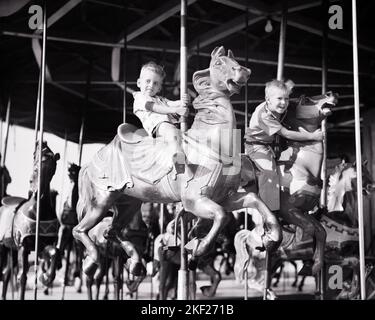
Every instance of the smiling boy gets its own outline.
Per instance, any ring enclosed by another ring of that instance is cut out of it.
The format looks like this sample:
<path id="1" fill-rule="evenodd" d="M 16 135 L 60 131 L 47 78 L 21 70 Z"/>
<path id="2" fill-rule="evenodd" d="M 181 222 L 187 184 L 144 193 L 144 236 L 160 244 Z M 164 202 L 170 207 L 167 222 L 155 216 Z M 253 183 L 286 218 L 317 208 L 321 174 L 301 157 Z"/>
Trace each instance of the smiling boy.
<path id="1" fill-rule="evenodd" d="M 290 81 L 285 81 L 273 80 L 266 83 L 265 92 L 265 101 L 257 106 L 250 119 L 249 126 L 246 130 L 245 137 L 245 152 L 252 160 L 260 171 L 258 179 L 259 191 L 259 195 L 271 211 L 276 211 L 280 210 L 280 195 L 279 191 L 280 181 L 276 166 L 275 155 L 272 146 L 274 142 L 276 134 L 290 140 L 301 141 L 311 140 L 320 141 L 323 139 L 322 133 L 319 129 L 313 132 L 309 132 L 301 128 L 297 131 L 289 130 L 282 125 L 282 119 L 288 107 L 290 94 L 294 84 Z"/>

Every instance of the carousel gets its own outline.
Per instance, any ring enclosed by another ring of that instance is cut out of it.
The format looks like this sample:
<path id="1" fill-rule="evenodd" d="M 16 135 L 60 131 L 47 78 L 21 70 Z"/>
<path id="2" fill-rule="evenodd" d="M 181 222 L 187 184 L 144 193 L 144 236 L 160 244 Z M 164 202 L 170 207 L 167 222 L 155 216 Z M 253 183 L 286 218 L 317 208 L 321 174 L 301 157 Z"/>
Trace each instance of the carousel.
<path id="1" fill-rule="evenodd" d="M 60 1 L 0 0 L 1 37 L 0 84 L 1 147 L 0 180 L 0 285 L 2 300 L 214 300 L 218 299 L 239 300 L 369 300 L 375 298 L 375 192 L 375 115 L 372 91 L 375 81 L 375 46 L 364 32 L 374 28 L 371 12 L 375 7 L 371 2 L 357 6 L 356 1 L 272 1 L 215 0 L 123 1 L 66 0 Z M 266 87 L 273 81 L 283 88 L 282 112 L 272 110 Z M 249 151 L 258 148 L 272 153 L 273 169 L 267 176 Z M 277 175 L 277 189 L 270 197 L 279 200 L 279 209 L 274 209 L 266 199 L 266 185 Z M 29 129 L 28 140 L 18 142 L 13 133 L 13 147 L 8 142 L 12 128 Z M 19 181 L 13 177 L 19 163 L 30 163 L 30 172 Z M 264 121 L 269 140 L 249 128 Z M 85 156 L 85 146 L 99 145 L 90 157 Z M 26 142 L 33 152 L 18 151 Z M 17 166 L 9 158 L 17 150 Z M 13 186 L 26 185 L 24 194 Z M 266 112 L 256 120 L 262 106 Z M 55 145 L 52 135 L 62 143 Z"/>

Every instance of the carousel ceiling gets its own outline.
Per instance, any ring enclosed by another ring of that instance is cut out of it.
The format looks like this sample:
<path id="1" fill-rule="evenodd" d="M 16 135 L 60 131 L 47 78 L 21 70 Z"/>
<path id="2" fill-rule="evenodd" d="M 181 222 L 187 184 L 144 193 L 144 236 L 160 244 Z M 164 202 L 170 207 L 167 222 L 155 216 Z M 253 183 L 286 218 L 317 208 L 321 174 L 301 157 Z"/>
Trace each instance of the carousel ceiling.
<path id="1" fill-rule="evenodd" d="M 163 94 L 170 99 L 179 99 L 180 21 L 180 0 L 114 0 L 108 1 L 80 0 L 58 1 L 47 1 L 47 47 L 46 51 L 47 73 L 45 89 L 45 130 L 73 141 L 78 141 L 82 117 L 85 118 L 84 142 L 108 142 L 114 135 L 123 118 L 123 103 L 124 73 L 127 81 L 126 90 L 127 121 L 139 125 L 132 113 L 132 91 L 137 89 L 136 82 L 140 68 L 146 62 L 152 60 L 164 65 L 167 75 Z M 264 96 L 264 83 L 276 77 L 282 2 L 274 0 L 261 1 L 231 0 L 188 0 L 187 36 L 188 52 L 188 80 L 194 71 L 208 67 L 210 53 L 214 47 L 221 45 L 232 50 L 241 63 L 246 65 L 246 51 L 248 56 L 248 66 L 252 71 L 248 89 L 249 115 Z M 34 12 L 29 13 L 30 7 L 41 2 L 22 0 L 0 0 L 1 31 L 0 52 L 1 115 L 4 120 L 9 95 L 11 102 L 10 123 L 34 129 L 37 98 L 41 44 L 41 33 L 28 27 Z M 328 18 L 320 1 L 306 0 L 302 1 L 290 0 L 288 4 L 284 77 L 293 80 L 296 84 L 293 97 L 303 94 L 312 95 L 321 94 L 322 38 L 324 23 Z M 327 52 L 327 77 L 328 89 L 340 93 L 340 98 L 336 110 L 328 121 L 328 133 L 333 137 L 354 136 L 354 108 L 352 48 L 351 0 L 331 1 L 328 5 L 339 5 L 343 12 L 343 29 L 328 29 Z M 375 28 L 375 21 L 371 18 L 375 8 L 374 1 L 361 2 L 357 3 L 358 27 L 361 114 L 365 117 L 367 112 L 375 108 L 375 98 L 373 91 L 375 80 L 375 43 L 368 35 Z M 243 89 L 241 94 L 232 98 L 239 126 L 243 127 L 245 122 L 245 97 Z M 124 35 L 126 35 L 126 50 L 124 55 Z M 194 90 L 190 82 L 189 89 Z"/>

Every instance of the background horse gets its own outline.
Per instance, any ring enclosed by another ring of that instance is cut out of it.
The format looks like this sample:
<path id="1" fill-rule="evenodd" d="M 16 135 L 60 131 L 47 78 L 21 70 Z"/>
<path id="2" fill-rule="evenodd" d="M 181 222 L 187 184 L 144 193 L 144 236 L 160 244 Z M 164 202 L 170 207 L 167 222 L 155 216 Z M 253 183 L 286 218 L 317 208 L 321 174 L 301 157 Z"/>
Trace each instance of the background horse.
<path id="1" fill-rule="evenodd" d="M 173 166 L 171 149 L 163 138 L 148 137 L 143 129 L 136 132 L 136 128 L 128 124 L 121 125 L 118 129 L 118 133 L 111 143 L 101 149 L 89 164 L 83 167 L 79 176 L 79 200 L 77 207 L 79 223 L 73 230 L 74 237 L 86 247 L 88 254 L 84 261 L 84 272 L 92 272 L 99 262 L 98 250 L 88 234 L 103 218 L 110 207 L 123 207 L 116 211 L 109 234 L 111 238 L 116 240 L 123 246 L 124 240 L 121 236 L 121 228 L 129 223 L 136 210 L 129 210 L 126 206 L 135 198 L 145 201 L 164 203 L 181 201 L 185 210 L 200 218 L 213 220 L 213 224 L 209 232 L 201 239 L 194 241 L 192 245 L 192 257 L 199 257 L 207 253 L 228 220 L 226 213 L 243 208 L 256 207 L 262 215 L 266 227 L 263 239 L 265 247 L 271 250 L 278 246 L 281 239 L 281 232 L 276 218 L 255 193 L 237 193 L 240 182 L 240 144 L 237 135 L 235 114 L 230 99 L 232 95 L 239 92 L 249 78 L 250 70 L 238 64 L 230 50 L 227 55 L 223 47 L 213 49 L 209 68 L 196 72 L 193 76 L 194 87 L 199 93 L 193 104 L 197 111 L 192 128 L 182 135 L 183 147 L 190 167 L 195 177 L 189 177 L 186 173 L 175 176 L 172 171 Z M 135 265 L 130 267 L 131 274 L 138 272 Z"/>
<path id="2" fill-rule="evenodd" d="M 326 235 L 324 229 L 318 221 L 308 214 L 319 202 L 321 187 L 320 173 L 323 156 L 322 141 L 306 141 L 300 142 L 288 140 L 286 143 L 287 148 L 281 154 L 277 166 L 280 177 L 281 190 L 280 201 L 280 213 L 278 216 L 284 223 L 296 225 L 301 228 L 308 234 L 314 238 L 316 242 L 316 249 L 314 253 L 314 263 L 309 272 L 315 274 L 319 271 L 322 265 L 324 252 L 325 240 Z M 312 132 L 319 128 L 322 120 L 332 113 L 329 106 L 336 103 L 336 95 L 330 93 L 325 94 L 327 95 L 312 97 L 311 98 L 303 96 L 298 99 L 291 102 L 283 122 L 284 126 L 292 130 L 297 130 L 301 127 L 306 130 Z M 242 173 L 243 179 L 249 182 L 243 187 L 247 191 L 254 190 L 255 180 L 252 163 L 248 160 L 247 165 L 243 166 Z"/>
<path id="3" fill-rule="evenodd" d="M 27 273 L 29 269 L 29 264 L 28 259 L 29 253 L 35 249 L 36 211 L 38 184 L 38 174 L 39 148 L 40 146 L 38 142 L 34 155 L 34 160 L 33 173 L 30 182 L 30 187 L 29 198 L 25 199 L 17 197 L 8 197 L 3 199 L 3 205 L 0 209 L 0 240 L 3 246 L 8 250 L 18 250 L 19 258 L 21 262 L 20 275 L 20 299 L 24 301 L 27 278 Z M 59 253 L 55 246 L 59 224 L 56 215 L 53 204 L 50 197 L 50 182 L 55 173 L 56 167 L 56 161 L 60 158 L 59 154 L 54 154 L 48 147 L 46 142 L 42 142 L 42 149 L 41 183 L 40 206 L 39 249 L 40 256 L 49 261 L 48 265 L 48 269 L 43 271 L 41 278 L 42 283 L 47 286 L 54 280 L 55 276 L 56 265 L 61 264 Z M 14 266 L 11 260 L 8 260 L 7 267 L 3 275 L 3 300 L 6 296 L 6 293 L 11 271 Z"/>
<path id="4" fill-rule="evenodd" d="M 155 264 L 154 275 L 159 271 L 159 300 L 166 300 L 168 296 L 169 291 L 174 290 L 174 298 L 176 298 L 177 292 L 177 281 L 178 271 L 180 267 L 181 259 L 181 254 L 179 249 L 175 250 L 168 250 L 168 247 L 175 247 L 175 227 L 174 229 L 175 219 L 167 227 L 166 233 L 161 234 L 155 239 L 154 254 Z M 230 261 L 232 253 L 234 253 L 234 237 L 237 231 L 236 224 L 236 220 L 232 214 L 228 214 L 230 221 L 224 228 L 216 240 L 215 244 L 206 255 L 198 259 L 196 267 L 209 276 L 211 284 L 200 288 L 203 295 L 207 297 L 211 297 L 215 296 L 219 284 L 222 278 L 220 271 L 216 269 L 215 263 L 218 256 L 222 256 L 222 263 L 226 263 L 225 270 L 226 274 L 230 274 Z M 193 228 L 189 234 L 189 237 L 200 236 L 206 234 L 210 228 L 212 223 L 206 219 L 195 228 Z"/>
<path id="5" fill-rule="evenodd" d="M 80 168 L 81 167 L 71 162 L 68 167 L 68 176 L 69 180 L 68 191 L 68 195 L 65 201 L 64 201 L 62 210 L 58 212 L 58 219 L 60 223 L 57 247 L 63 255 L 66 250 L 65 267 L 63 285 L 64 289 L 68 283 L 70 263 L 71 253 L 73 253 L 73 268 L 72 273 L 74 282 L 77 292 L 81 292 L 82 278 L 82 270 L 83 248 L 81 243 L 75 240 L 72 234 L 72 228 L 78 224 L 76 209 L 76 207 L 78 200 L 78 179 Z"/>
<path id="6" fill-rule="evenodd" d="M 359 275 L 358 244 L 358 224 L 356 219 L 352 221 L 355 215 L 352 209 L 357 207 L 356 194 L 356 175 L 355 166 L 348 163 L 343 163 L 336 167 L 335 172 L 329 177 L 328 198 L 328 213 L 318 209 L 316 214 L 310 215 L 321 223 L 327 235 L 327 240 L 325 250 L 325 262 L 331 264 L 342 265 L 344 272 L 343 276 L 346 281 L 346 286 L 341 290 L 336 291 L 330 298 L 355 298 L 359 292 L 359 287 L 358 283 Z M 243 272 L 247 268 L 249 272 L 250 285 L 257 289 L 262 290 L 264 283 L 263 271 L 265 267 L 265 253 L 259 251 L 261 228 L 257 212 L 253 211 L 253 217 L 256 227 L 252 230 L 242 230 L 235 236 L 235 243 L 237 255 L 235 273 L 237 278 L 243 279 Z M 283 241 L 279 249 L 272 258 L 273 262 L 273 272 L 277 269 L 283 261 L 303 260 L 310 261 L 313 257 L 314 239 L 301 228 L 297 227 L 294 233 L 283 230 Z M 375 188 L 368 170 L 363 166 L 363 191 L 366 195 Z"/>

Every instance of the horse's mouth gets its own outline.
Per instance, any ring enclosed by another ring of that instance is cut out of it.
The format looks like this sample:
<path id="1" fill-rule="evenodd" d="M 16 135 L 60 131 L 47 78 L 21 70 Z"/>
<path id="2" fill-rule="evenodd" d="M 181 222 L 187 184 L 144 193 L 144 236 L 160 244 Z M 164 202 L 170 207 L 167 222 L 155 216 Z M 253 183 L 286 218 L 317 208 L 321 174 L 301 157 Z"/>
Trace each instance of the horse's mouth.
<path id="1" fill-rule="evenodd" d="M 227 82 L 227 86 L 229 90 L 230 91 L 235 93 L 239 93 L 241 88 L 247 83 L 245 82 L 239 81 L 235 81 L 231 79 L 230 78 Z"/>

